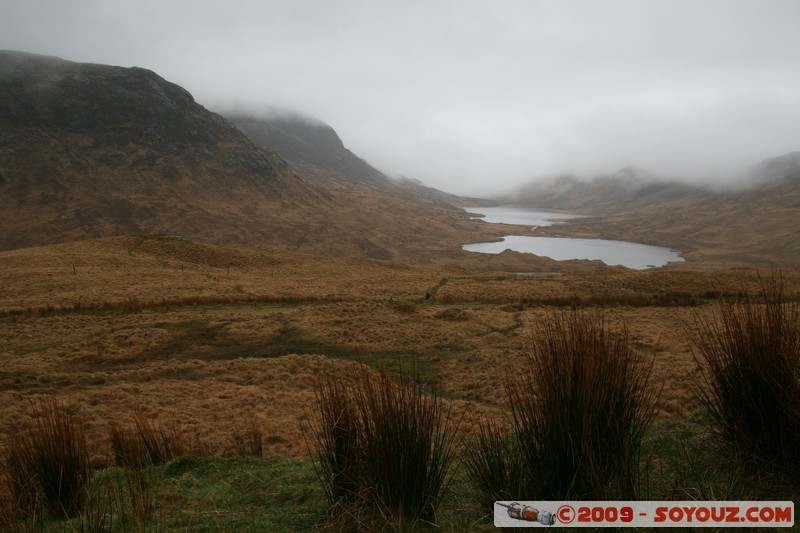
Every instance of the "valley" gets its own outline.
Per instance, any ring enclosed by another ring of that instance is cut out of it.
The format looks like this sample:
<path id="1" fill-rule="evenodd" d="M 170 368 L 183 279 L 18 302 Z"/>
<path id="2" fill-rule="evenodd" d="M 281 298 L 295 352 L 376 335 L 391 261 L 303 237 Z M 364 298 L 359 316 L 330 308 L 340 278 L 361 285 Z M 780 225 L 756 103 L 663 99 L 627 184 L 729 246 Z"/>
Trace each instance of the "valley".
<path id="1" fill-rule="evenodd" d="M 351 373 L 355 362 L 397 378 L 415 369 L 414 383 L 425 393 L 439 393 L 448 407 L 447 427 L 466 443 L 480 433 L 480 423 L 489 420 L 505 431 L 511 424 L 506 384 L 530 360 L 533 338 L 544 319 L 576 313 L 601 317 L 609 326 L 628 331 L 639 364 L 652 365 L 651 386 L 660 392 L 645 455 L 654 472 L 649 489 L 657 497 L 697 495 L 681 485 L 690 476 L 678 448 L 705 445 L 698 400 L 691 390 L 699 368 L 691 341 L 704 321 L 716 321 L 725 302 L 762 303 L 765 280 L 781 280 L 785 302 L 800 302 L 800 181 L 798 152 L 765 161 L 747 187 L 713 190 L 639 176 L 631 169 L 593 180 L 563 179 L 488 199 L 468 198 L 433 189 L 415 180 L 390 178 L 350 151 L 332 127 L 311 117 L 218 114 L 203 107 L 184 89 L 148 70 L 78 63 L 20 52 L 0 52 L 0 451 L 7 450 L 18 432 L 31 426 L 34 402 L 55 397 L 85 421 L 92 467 L 108 472 L 114 465 L 111 427 L 141 418 L 174 427 L 192 439 L 195 453 L 163 466 L 157 486 L 169 511 L 189 516 L 179 527 L 221 528 L 207 513 L 228 517 L 265 515 L 276 491 L 247 476 L 285 476 L 287 516 L 311 502 L 305 529 L 314 529 L 325 517 L 324 498 L 313 474 L 308 432 L 318 410 L 318 384 L 323 377 Z M 497 241 L 506 235 L 620 240 L 674 249 L 686 260 L 640 271 L 584 259 L 564 260 L 507 250 L 493 255 L 463 251 L 466 243 Z M 583 215 L 552 226 L 523 223 L 488 224 L 472 219 L 464 207 L 503 205 L 564 210 Z M 229 471 L 246 478 L 234 493 L 244 500 L 229 515 L 227 504 L 192 493 L 184 476 L 222 463 L 214 483 L 228 486 Z M 454 494 L 445 515 L 465 506 L 467 523 L 448 517 L 450 530 L 489 528 L 462 472 Z M 238 444 L 251 428 L 257 428 L 264 459 L 242 459 Z M 281 516 L 277 525 L 252 530 L 292 530 L 291 520 Z M 266 492 L 258 502 L 242 495 L 255 486 Z"/>

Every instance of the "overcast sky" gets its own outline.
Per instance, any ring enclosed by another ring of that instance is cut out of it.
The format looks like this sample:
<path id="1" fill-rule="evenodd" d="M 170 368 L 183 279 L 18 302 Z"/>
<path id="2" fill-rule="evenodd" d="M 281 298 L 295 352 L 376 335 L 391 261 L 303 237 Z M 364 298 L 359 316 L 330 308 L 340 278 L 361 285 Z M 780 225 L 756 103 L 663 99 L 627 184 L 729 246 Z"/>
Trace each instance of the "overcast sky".
<path id="1" fill-rule="evenodd" d="M 190 91 L 198 102 L 216 112 L 237 104 L 257 111 L 272 106 L 298 110 L 334 126 L 347 147 L 389 175 L 405 175 L 450 192 L 476 195 L 504 191 L 531 179 L 566 172 L 588 176 L 634 165 L 652 173 L 694 179 L 723 179 L 763 159 L 800 149 L 800 0 L 606 0 L 602 1 L 534 0 L 103 0 L 0 0 L 0 47 L 57 56 L 70 60 L 149 68 Z"/>

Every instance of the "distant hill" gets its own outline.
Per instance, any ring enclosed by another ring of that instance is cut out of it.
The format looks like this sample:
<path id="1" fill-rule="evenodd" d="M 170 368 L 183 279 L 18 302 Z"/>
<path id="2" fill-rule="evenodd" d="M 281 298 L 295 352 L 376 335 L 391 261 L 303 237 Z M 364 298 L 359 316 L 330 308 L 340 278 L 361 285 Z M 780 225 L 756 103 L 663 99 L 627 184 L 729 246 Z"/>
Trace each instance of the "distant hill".
<path id="1" fill-rule="evenodd" d="M 181 235 L 200 242 L 221 243 L 276 244 L 311 253 L 422 261 L 453 261 L 473 257 L 460 249 L 458 243 L 497 238 L 501 231 L 470 220 L 462 211 L 439 209 L 386 194 L 368 186 L 343 190 L 319 185 L 310 168 L 321 163 L 308 154 L 306 166 L 293 168 L 272 150 L 252 141 L 228 120 L 196 103 L 189 92 L 146 69 L 79 63 L 21 52 L 1 51 L 0 56 L 0 227 L 0 250 L 115 235 L 142 233 Z M 321 143 L 332 142 L 332 151 L 342 150 L 334 132 L 320 130 Z M 363 179 L 369 181 L 368 165 L 362 164 Z M 274 139 L 281 151 L 297 140 L 279 143 Z M 341 171 L 353 172 L 353 166 L 343 166 Z"/>
<path id="2" fill-rule="evenodd" d="M 453 205 L 474 205 L 475 199 L 467 199 L 428 187 L 417 180 L 406 178 L 390 178 L 345 147 L 343 142 L 333 127 L 315 118 L 296 113 L 279 113 L 259 116 L 240 113 L 225 113 L 229 120 L 256 143 L 273 150 L 288 162 L 290 168 L 299 175 L 327 188 L 339 189 L 346 188 L 348 184 L 361 184 L 390 195 L 428 204 L 439 209 L 453 209 Z"/>
<path id="3" fill-rule="evenodd" d="M 587 180 L 568 175 L 560 176 L 546 180 L 533 182 L 520 188 L 513 196 L 514 203 L 544 208 L 565 210 L 587 214 L 606 215 L 637 208 L 674 201 L 705 192 L 705 189 L 688 185 L 675 181 L 661 179 L 634 168 L 625 168 L 612 175 L 601 176 Z"/>
<path id="4" fill-rule="evenodd" d="M 800 173 L 800 151 L 795 151 L 785 155 L 765 160 L 752 168 L 747 174 L 754 186 L 765 186 L 769 187 L 779 185 L 796 180 Z"/>
<path id="5" fill-rule="evenodd" d="M 602 178 L 586 183 L 571 180 L 561 184 L 562 190 L 548 189 L 526 198 L 531 205 L 564 209 L 597 216 L 571 220 L 565 224 L 543 229 L 543 233 L 559 233 L 573 236 L 610 238 L 671 247 L 681 252 L 687 260 L 708 266 L 743 265 L 771 268 L 800 268 L 800 234 L 797 223 L 800 218 L 800 151 L 758 163 L 749 173 L 749 181 L 735 189 L 721 190 L 698 188 L 674 183 L 639 179 L 632 175 L 628 180 L 617 177 Z"/>

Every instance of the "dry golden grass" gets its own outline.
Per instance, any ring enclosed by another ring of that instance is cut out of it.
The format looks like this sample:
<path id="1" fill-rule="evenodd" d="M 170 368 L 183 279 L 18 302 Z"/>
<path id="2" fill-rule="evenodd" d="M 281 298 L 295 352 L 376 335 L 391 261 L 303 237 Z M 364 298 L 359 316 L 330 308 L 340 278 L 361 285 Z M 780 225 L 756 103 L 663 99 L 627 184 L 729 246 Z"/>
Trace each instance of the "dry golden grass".
<path id="1" fill-rule="evenodd" d="M 103 239 L 0 253 L 0 448 L 12 428 L 27 426 L 30 399 L 56 395 L 85 417 L 94 462 L 110 461 L 109 425 L 131 421 L 134 411 L 163 423 L 175 423 L 200 437 L 211 453 L 234 454 L 233 436 L 255 425 L 262 430 L 264 454 L 297 457 L 307 453 L 302 433 L 314 407 L 313 379 L 356 359 L 373 366 L 408 364 L 416 358 L 424 382 L 436 382 L 456 413 L 466 410 L 468 423 L 484 413 L 501 423 L 504 410 L 503 380 L 521 363 L 530 349 L 531 329 L 537 318 L 576 305 L 601 307 L 610 322 L 626 322 L 635 346 L 644 357 L 654 357 L 653 381 L 665 387 L 657 412 L 659 417 L 686 417 L 695 409 L 685 373 L 694 370 L 687 332 L 699 317 L 711 317 L 716 295 L 757 295 L 759 272 L 749 269 L 709 271 L 666 269 L 641 272 L 613 269 L 535 276 L 472 272 L 458 267 L 425 267 L 364 259 L 323 258 L 252 246 L 214 247 L 169 238 L 136 236 Z M 784 271 L 785 293 L 791 299 L 800 295 L 800 272 Z"/>

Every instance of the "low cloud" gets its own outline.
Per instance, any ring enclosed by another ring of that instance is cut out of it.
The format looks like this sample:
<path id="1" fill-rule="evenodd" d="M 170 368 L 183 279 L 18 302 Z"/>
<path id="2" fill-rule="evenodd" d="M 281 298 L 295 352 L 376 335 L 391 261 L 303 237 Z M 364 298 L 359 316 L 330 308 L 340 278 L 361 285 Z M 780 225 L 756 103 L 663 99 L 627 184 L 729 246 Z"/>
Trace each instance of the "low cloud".
<path id="1" fill-rule="evenodd" d="M 653 173 L 719 183 L 758 160 L 800 149 L 800 35 L 795 26 L 800 17 L 800 3 L 790 0 L 728 0 L 653 2 L 621 0 L 600 3 L 509 0 L 505 2 L 439 0 L 431 2 L 344 0 L 340 2 L 232 0 L 216 5 L 148 0 L 132 3 L 91 0 L 22 2 L 0 0 L 0 48 L 56 55 L 70 60 L 147 67 L 190 90 L 198 101 L 213 110 L 229 110 L 233 105 L 260 113 L 271 106 L 314 116 L 334 127 L 350 149 L 390 175 L 405 175 L 442 189 L 465 194 L 488 194 L 508 190 L 527 180 L 564 172 L 591 175 L 634 165 Z"/>

